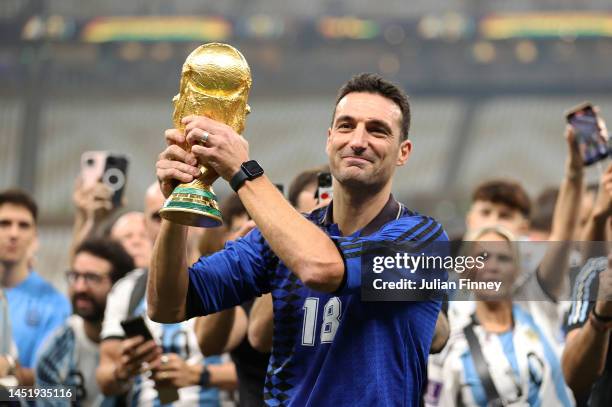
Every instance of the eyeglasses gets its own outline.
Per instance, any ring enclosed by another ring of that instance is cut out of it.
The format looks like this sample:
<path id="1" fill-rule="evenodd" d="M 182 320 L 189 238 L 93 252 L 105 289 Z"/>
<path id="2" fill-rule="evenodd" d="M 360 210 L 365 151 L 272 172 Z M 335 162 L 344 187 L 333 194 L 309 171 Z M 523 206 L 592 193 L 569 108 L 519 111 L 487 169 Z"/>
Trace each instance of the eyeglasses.
<path id="1" fill-rule="evenodd" d="M 88 285 L 99 285 L 105 280 L 109 278 L 108 276 L 102 276 L 98 274 L 89 272 L 80 273 L 80 272 L 70 270 L 65 273 L 68 284 L 75 284 L 79 278 L 83 278 L 85 283 Z"/>

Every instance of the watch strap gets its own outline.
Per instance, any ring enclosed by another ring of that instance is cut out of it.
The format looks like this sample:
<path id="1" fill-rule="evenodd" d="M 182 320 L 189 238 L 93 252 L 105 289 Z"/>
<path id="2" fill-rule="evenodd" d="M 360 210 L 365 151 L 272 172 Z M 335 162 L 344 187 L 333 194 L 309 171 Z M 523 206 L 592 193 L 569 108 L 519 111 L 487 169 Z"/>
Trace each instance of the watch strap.
<path id="1" fill-rule="evenodd" d="M 238 192 L 238 191 L 243 184 L 249 179 L 249 177 L 242 167 L 241 167 L 239 171 L 231 178 L 230 183 L 231 188 L 236 192 Z"/>
<path id="2" fill-rule="evenodd" d="M 208 387 L 210 384 L 210 373 L 207 367 L 208 366 L 203 366 L 202 372 L 200 376 L 200 386 L 204 387 Z"/>
<path id="3" fill-rule="evenodd" d="M 593 310 L 589 315 L 588 321 L 590 322 L 593 328 L 597 331 L 601 333 L 605 333 L 611 330 L 612 328 L 612 321 L 605 322 L 600 320 L 596 315 L 593 308 Z"/>
<path id="4" fill-rule="evenodd" d="M 240 169 L 236 174 L 234 174 L 230 180 L 230 185 L 235 192 L 237 192 L 247 180 L 252 180 L 261 176 L 264 172 L 260 165 L 254 160 L 249 160 L 241 164 Z"/>

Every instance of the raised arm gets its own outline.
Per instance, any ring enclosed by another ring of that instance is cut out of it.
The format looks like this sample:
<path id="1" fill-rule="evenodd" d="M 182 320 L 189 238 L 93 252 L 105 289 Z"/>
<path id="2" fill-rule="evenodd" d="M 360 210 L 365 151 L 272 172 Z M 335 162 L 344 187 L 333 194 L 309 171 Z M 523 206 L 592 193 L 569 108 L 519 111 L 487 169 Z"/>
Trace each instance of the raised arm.
<path id="1" fill-rule="evenodd" d="M 186 301 L 188 285 L 187 258 L 187 227 L 162 220 L 160 231 L 154 246 L 147 285 L 147 311 L 150 318 L 156 322 L 169 323 L 184 321 L 186 313 Z M 169 197 L 178 182 L 191 182 L 198 173 L 196 158 L 180 147 L 184 143 L 185 139 L 181 132 L 173 129 L 165 132 L 167 147 L 160 155 L 157 164 L 157 177 L 160 183 L 161 190 L 165 197 Z"/>
<path id="2" fill-rule="evenodd" d="M 568 333 L 562 359 L 562 367 L 566 382 L 578 399 L 586 400 L 593 384 L 603 373 L 606 359 L 609 349 L 610 332 L 611 324 L 600 322 L 590 309 L 580 327 L 572 330 Z M 606 318 L 612 317 L 612 257 L 608 258 L 608 269 L 599 275 L 599 285 L 598 300 L 594 307 L 596 316 Z M 570 324 L 572 324 L 572 319 L 578 312 L 574 309 L 577 305 L 587 306 L 589 298 L 585 298 L 585 301 L 578 301 L 574 303 L 570 317 Z"/>
<path id="3" fill-rule="evenodd" d="M 98 182 L 91 186 L 85 186 L 80 176 L 76 181 L 73 196 L 73 202 L 76 208 L 73 229 L 71 246 L 69 254 L 71 259 L 74 257 L 74 252 L 80 243 L 97 231 L 100 226 L 112 214 L 115 209 L 111 201 L 112 195 L 112 190 L 102 182 Z"/>
<path id="4" fill-rule="evenodd" d="M 273 251 L 304 284 L 313 289 L 326 292 L 333 292 L 340 286 L 344 273 L 344 263 L 335 245 L 325 233 L 297 212 L 284 198 L 271 181 L 265 175 L 245 183 L 239 190 L 238 194 L 242 202 Z M 190 116 L 182 120 L 186 127 L 188 142 L 193 145 L 192 152 L 200 161 L 210 166 L 228 182 L 240 170 L 241 164 L 249 160 L 247 141 L 228 126 L 201 116 Z M 209 133 L 205 145 L 199 145 L 204 132 Z"/>
<path id="5" fill-rule="evenodd" d="M 566 283 L 569 270 L 569 259 L 570 247 L 577 224 L 583 188 L 583 164 L 572 127 L 567 125 L 565 136 L 567 142 L 568 154 L 566 162 L 564 178 L 560 186 L 559 193 L 555 206 L 550 237 L 547 251 L 538 268 L 539 280 L 548 294 L 555 299 L 559 298 Z"/>
<path id="6" fill-rule="evenodd" d="M 612 162 L 607 168 L 600 180 L 599 189 L 594 206 L 588 218 L 581 237 L 582 241 L 606 241 L 606 227 L 612 216 Z"/>

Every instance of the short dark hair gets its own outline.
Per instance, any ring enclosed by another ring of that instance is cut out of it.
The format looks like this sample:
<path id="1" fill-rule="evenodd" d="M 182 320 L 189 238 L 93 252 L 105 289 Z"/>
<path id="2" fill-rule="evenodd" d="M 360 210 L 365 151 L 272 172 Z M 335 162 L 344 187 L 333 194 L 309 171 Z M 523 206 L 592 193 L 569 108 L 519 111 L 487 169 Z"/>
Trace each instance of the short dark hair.
<path id="1" fill-rule="evenodd" d="M 246 208 L 244 206 L 237 194 L 233 193 L 222 200 L 220 204 L 220 208 L 222 215 L 223 221 L 229 226 L 232 222 L 233 218 L 242 215 L 247 214 Z"/>
<path id="2" fill-rule="evenodd" d="M 531 204 L 528 195 L 523 187 L 518 182 L 502 179 L 497 180 L 489 180 L 482 183 L 476 187 L 472 196 L 472 203 L 478 201 L 485 201 L 505 205 L 513 209 L 519 210 L 524 217 L 529 218 L 531 211 Z"/>
<path id="3" fill-rule="evenodd" d="M 75 251 L 75 256 L 80 253 L 85 252 L 107 261 L 113 266 L 110 274 L 111 281 L 114 283 L 124 276 L 128 272 L 135 269 L 134 262 L 132 258 L 126 251 L 121 244 L 108 238 L 89 238 L 80 244 Z"/>
<path id="4" fill-rule="evenodd" d="M 310 169 L 303 171 L 296 176 L 292 181 L 289 187 L 288 195 L 288 199 L 292 206 L 296 207 L 298 203 L 297 201 L 299 196 L 304 189 L 308 186 L 314 183 L 318 183 L 318 174 L 324 172 L 330 172 L 330 169 L 328 165 L 326 165 L 319 167 Z"/>
<path id="5" fill-rule="evenodd" d="M 404 91 L 399 87 L 381 77 L 380 75 L 372 73 L 362 73 L 354 76 L 340 88 L 336 101 L 336 107 L 341 99 L 350 93 L 355 93 L 359 92 L 377 94 L 391 100 L 399 107 L 402 114 L 402 121 L 400 131 L 400 141 L 407 140 L 410 127 L 411 119 L 411 112 L 408 97 Z M 332 126 L 335 115 L 336 108 L 335 106 L 332 118 Z"/>
<path id="6" fill-rule="evenodd" d="M 37 222 L 38 218 L 38 208 L 36 203 L 32 197 L 26 192 L 22 190 L 18 189 L 8 189 L 0 192 L 0 207 L 6 204 L 11 204 L 16 206 L 20 206 L 26 208 L 30 212 L 35 223 Z"/>
<path id="7" fill-rule="evenodd" d="M 557 187 L 550 187 L 541 192 L 535 201 L 534 209 L 533 209 L 530 222 L 531 228 L 535 230 L 550 232 L 552 229 L 552 224 L 555 206 L 558 198 L 559 190 Z"/>

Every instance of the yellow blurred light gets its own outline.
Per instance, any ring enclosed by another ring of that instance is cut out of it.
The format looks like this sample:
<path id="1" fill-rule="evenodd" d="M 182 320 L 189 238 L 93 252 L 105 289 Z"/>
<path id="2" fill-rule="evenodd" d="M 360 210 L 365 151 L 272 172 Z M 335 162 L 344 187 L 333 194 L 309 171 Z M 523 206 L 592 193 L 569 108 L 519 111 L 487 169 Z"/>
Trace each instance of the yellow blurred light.
<path id="1" fill-rule="evenodd" d="M 400 63 L 399 59 L 396 55 L 392 54 L 385 54 L 379 59 L 378 64 L 380 70 L 383 74 L 388 75 L 394 75 L 398 73 L 400 68 Z"/>
<path id="2" fill-rule="evenodd" d="M 521 41 L 516 45 L 515 50 L 515 54 L 519 61 L 526 64 L 531 63 L 537 59 L 538 55 L 538 51 L 536 45 L 532 41 L 526 40 L 525 41 Z"/>
<path id="3" fill-rule="evenodd" d="M 493 44 L 487 41 L 478 41 L 472 48 L 472 52 L 475 60 L 479 63 L 485 64 L 490 63 L 494 61 L 496 57 L 496 50 Z"/>
<path id="4" fill-rule="evenodd" d="M 173 50 L 169 43 L 165 42 L 161 42 L 153 45 L 150 50 L 150 55 L 152 59 L 156 61 L 163 62 L 169 60 L 172 56 Z"/>
<path id="5" fill-rule="evenodd" d="M 120 47 L 119 52 L 119 56 L 123 59 L 129 62 L 132 62 L 142 58 L 144 54 L 144 50 L 143 46 L 139 43 L 135 42 L 127 42 Z"/>
<path id="6" fill-rule="evenodd" d="M 427 39 L 431 39 L 438 38 L 441 34 L 443 30 L 443 24 L 441 20 L 437 17 L 433 16 L 425 16 L 420 20 L 417 28 L 422 37 Z"/>

